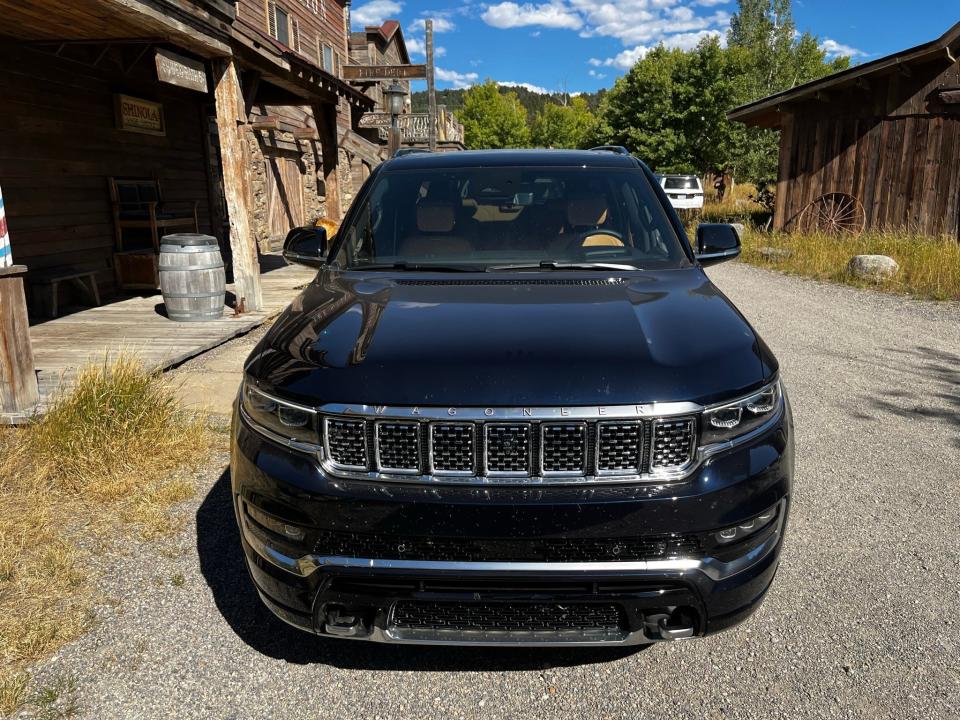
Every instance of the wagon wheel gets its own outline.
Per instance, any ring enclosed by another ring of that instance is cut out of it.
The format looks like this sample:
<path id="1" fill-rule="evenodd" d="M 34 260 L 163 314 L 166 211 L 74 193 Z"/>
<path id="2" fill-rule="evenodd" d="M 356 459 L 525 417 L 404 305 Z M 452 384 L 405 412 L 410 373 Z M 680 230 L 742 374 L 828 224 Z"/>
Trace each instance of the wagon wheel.
<path id="1" fill-rule="evenodd" d="M 822 195 L 810 202 L 802 211 L 799 224 L 802 231 L 809 232 L 818 232 L 828 235 L 837 236 L 847 234 L 856 236 L 863 232 L 866 224 L 866 216 L 862 205 L 856 197 L 842 192 L 831 192 Z"/>

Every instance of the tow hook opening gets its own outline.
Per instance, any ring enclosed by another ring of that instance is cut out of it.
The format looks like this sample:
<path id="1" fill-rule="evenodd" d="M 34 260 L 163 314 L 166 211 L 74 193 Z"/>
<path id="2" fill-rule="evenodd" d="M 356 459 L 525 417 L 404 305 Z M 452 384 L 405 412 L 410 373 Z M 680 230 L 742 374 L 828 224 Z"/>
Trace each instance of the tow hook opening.
<path id="1" fill-rule="evenodd" d="M 668 641 L 693 637 L 696 633 L 696 615 L 690 608 L 677 607 L 675 608 L 668 608 L 663 612 L 656 612 L 648 614 L 645 619 L 648 635 L 657 639 Z"/>
<path id="2" fill-rule="evenodd" d="M 349 608 L 342 605 L 332 604 L 326 606 L 321 614 L 323 619 L 322 632 L 343 637 L 364 637 L 370 634 L 370 624 L 369 617 L 372 612 L 354 608 Z"/>

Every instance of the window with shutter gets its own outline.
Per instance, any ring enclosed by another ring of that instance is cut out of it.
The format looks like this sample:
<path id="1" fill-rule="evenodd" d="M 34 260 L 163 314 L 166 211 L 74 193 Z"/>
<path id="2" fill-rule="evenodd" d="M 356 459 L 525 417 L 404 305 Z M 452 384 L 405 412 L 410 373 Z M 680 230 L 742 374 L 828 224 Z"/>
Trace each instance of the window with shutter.
<path id="1" fill-rule="evenodd" d="M 268 34 L 272 37 L 277 38 L 276 11 L 276 3 L 271 0 L 266 3 L 266 10 L 268 30 Z"/>
<path id="2" fill-rule="evenodd" d="M 275 17 L 276 39 L 284 45 L 290 47 L 290 21 L 289 14 L 283 9 L 275 5 Z"/>
<path id="3" fill-rule="evenodd" d="M 298 18 L 294 17 L 292 20 L 292 42 L 291 47 L 297 52 L 301 52 L 300 35 L 300 26 Z"/>
<path id="4" fill-rule="evenodd" d="M 323 69 L 329 73 L 334 75 L 334 51 L 332 47 L 328 45 L 323 45 Z"/>

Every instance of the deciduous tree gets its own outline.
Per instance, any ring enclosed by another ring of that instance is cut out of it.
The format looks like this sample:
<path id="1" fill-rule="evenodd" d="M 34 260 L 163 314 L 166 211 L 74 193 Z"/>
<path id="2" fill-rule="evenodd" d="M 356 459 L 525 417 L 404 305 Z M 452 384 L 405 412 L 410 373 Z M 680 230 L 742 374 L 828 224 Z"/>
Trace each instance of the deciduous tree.
<path id="1" fill-rule="evenodd" d="M 464 140 L 468 149 L 505 148 L 525 147 L 529 145 L 530 137 L 526 111 L 513 92 L 501 94 L 496 83 L 489 79 L 482 84 L 476 85 L 466 91 L 462 108 L 455 114 L 464 127 Z"/>

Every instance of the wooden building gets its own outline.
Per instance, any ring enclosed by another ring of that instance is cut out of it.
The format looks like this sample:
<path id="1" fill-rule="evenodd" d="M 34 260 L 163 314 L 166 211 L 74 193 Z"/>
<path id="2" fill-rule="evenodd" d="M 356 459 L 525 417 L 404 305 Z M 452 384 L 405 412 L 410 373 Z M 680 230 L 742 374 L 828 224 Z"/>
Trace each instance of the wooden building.
<path id="1" fill-rule="evenodd" d="M 905 228 L 931 235 L 945 235 L 960 238 L 960 22 L 935 40 L 887 57 L 881 58 L 731 110 L 728 118 L 753 126 L 780 129 L 780 145 L 774 228 L 792 230 L 804 222 L 804 210 L 813 200 L 834 192 L 855 197 L 863 209 L 858 211 L 866 228 L 889 229 Z"/>
<path id="2" fill-rule="evenodd" d="M 353 127 L 374 102 L 336 76 L 347 55 L 347 30 L 344 0 L 270 2 L 251 0 L 0 0 L 0 177 L 15 262 L 29 266 L 26 279 L 35 296 L 47 297 L 46 283 L 70 279 L 53 287 L 53 302 L 88 301 L 84 294 L 92 287 L 100 297 L 155 287 L 157 238 L 169 232 L 196 231 L 218 236 L 250 310 L 260 305 L 257 254 L 293 226 L 323 215 L 339 220 L 345 203 L 338 190 L 338 136 L 343 129 Z"/>

